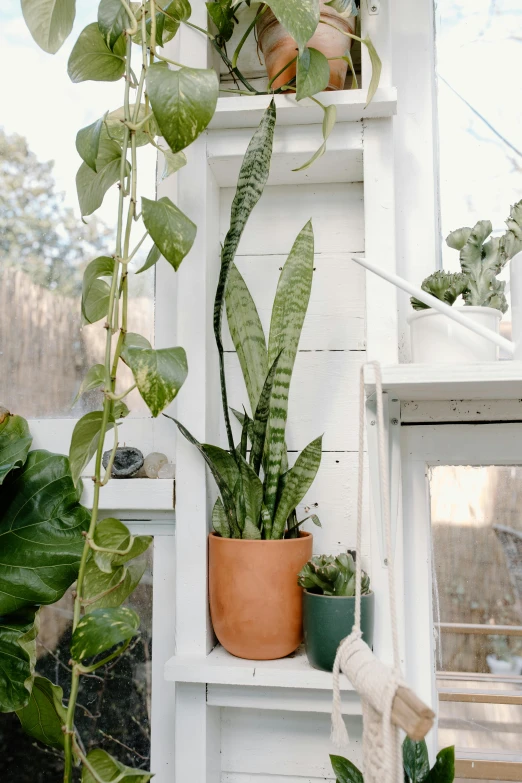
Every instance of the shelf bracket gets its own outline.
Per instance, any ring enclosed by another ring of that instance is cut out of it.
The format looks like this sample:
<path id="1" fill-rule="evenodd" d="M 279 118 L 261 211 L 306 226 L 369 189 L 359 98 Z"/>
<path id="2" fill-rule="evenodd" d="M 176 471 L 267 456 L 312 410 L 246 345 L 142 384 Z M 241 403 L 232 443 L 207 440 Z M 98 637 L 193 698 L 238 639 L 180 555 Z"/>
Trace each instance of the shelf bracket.
<path id="1" fill-rule="evenodd" d="M 392 534 L 392 550 L 395 551 L 396 534 L 400 492 L 400 467 L 401 463 L 400 442 L 400 401 L 396 396 L 383 392 L 383 405 L 385 428 L 385 438 L 387 446 L 388 468 L 390 487 L 390 515 Z M 366 400 L 367 441 L 370 484 L 370 489 L 379 537 L 380 556 L 382 565 L 387 567 L 384 521 L 381 503 L 381 480 L 378 451 L 378 437 L 376 392 L 372 392 Z"/>
<path id="2" fill-rule="evenodd" d="M 378 15 L 380 11 L 381 0 L 367 0 L 368 6 L 368 11 L 369 15 Z"/>

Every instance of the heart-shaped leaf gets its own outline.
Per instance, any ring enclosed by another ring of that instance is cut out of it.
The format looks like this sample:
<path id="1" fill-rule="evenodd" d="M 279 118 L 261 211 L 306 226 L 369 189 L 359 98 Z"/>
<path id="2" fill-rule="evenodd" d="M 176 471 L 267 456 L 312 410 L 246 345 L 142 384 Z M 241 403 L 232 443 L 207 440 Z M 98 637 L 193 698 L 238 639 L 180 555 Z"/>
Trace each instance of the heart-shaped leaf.
<path id="1" fill-rule="evenodd" d="M 97 778 L 95 778 L 86 766 L 83 766 L 82 777 L 82 783 L 98 783 L 98 780 L 109 781 L 116 781 L 119 783 L 147 783 L 153 777 L 153 773 L 145 772 L 139 769 L 133 769 L 124 765 L 120 762 L 111 756 L 104 750 L 98 748 L 88 752 L 87 759 L 90 767 L 95 771 Z"/>
<path id="2" fill-rule="evenodd" d="M 140 394 L 155 418 L 173 401 L 187 377 L 188 369 L 185 350 L 179 347 L 164 349 L 147 349 L 131 348 L 127 350 L 126 355 Z"/>
<path id="3" fill-rule="evenodd" d="M 128 357 L 128 351 L 130 348 L 149 349 L 152 347 L 148 339 L 136 333 L 128 332 L 125 336 L 120 358 L 128 365 L 129 364 Z"/>
<path id="4" fill-rule="evenodd" d="M 76 175 L 76 184 L 79 203 L 82 216 L 90 215 L 102 205 L 106 191 L 120 179 L 121 159 L 122 150 L 118 143 L 107 138 L 102 134 L 96 161 L 96 171 L 83 162 Z M 130 170 L 130 165 L 126 161 L 126 175 Z"/>
<path id="5" fill-rule="evenodd" d="M 21 6 L 25 22 L 35 42 L 45 51 L 51 54 L 56 53 L 71 32 L 75 18 L 76 0 L 22 0 Z"/>
<path id="6" fill-rule="evenodd" d="M 64 735 L 62 727 L 65 725 L 67 713 L 63 703 L 63 692 L 62 688 L 54 684 L 44 677 L 37 675 L 34 679 L 30 698 L 26 706 L 16 712 L 26 734 L 48 746 L 61 750 L 64 746 Z"/>
<path id="7" fill-rule="evenodd" d="M 74 428 L 71 440 L 69 456 L 72 479 L 75 485 L 77 485 L 82 472 L 96 451 L 102 427 L 103 415 L 103 411 L 94 411 L 83 416 L 76 424 Z M 110 430 L 114 425 L 114 421 L 109 421 L 106 432 Z"/>
<path id="8" fill-rule="evenodd" d="M 312 96 L 326 89 L 328 85 L 330 77 L 330 68 L 329 63 L 324 54 L 316 49 L 305 47 L 302 54 L 298 57 L 297 66 L 296 95 L 296 101 Z"/>
<path id="9" fill-rule="evenodd" d="M 81 483 L 74 487 L 68 458 L 42 450 L 30 452 L 23 468 L 4 485 L 0 513 L 0 545 L 2 552 L 0 567 L 0 614 L 12 612 L 24 606 L 36 604 L 51 604 L 58 600 L 76 578 L 84 542 L 83 533 L 88 527 L 90 514 L 79 502 L 82 489 Z"/>
<path id="10" fill-rule="evenodd" d="M 119 607 L 134 590 L 140 582 L 146 567 L 145 561 L 127 566 L 121 565 L 116 567 L 109 573 L 100 570 L 92 557 L 88 561 L 86 566 L 83 595 L 85 612 L 89 613 L 102 608 Z"/>
<path id="11" fill-rule="evenodd" d="M 68 73 L 71 80 L 76 84 L 87 80 L 100 81 L 117 81 L 122 77 L 125 71 L 125 58 L 126 48 L 125 41 L 121 37 L 116 43 L 113 50 L 108 47 L 96 22 L 84 28 L 74 46 L 68 61 Z"/>
<path id="12" fill-rule="evenodd" d="M 190 250 L 194 242 L 197 230 L 195 224 L 180 210 L 176 207 L 167 196 L 155 201 L 142 197 L 142 215 L 144 224 L 155 244 L 165 259 L 177 270 L 183 259 Z"/>
<path id="13" fill-rule="evenodd" d="M 234 9 L 232 5 L 232 0 L 211 0 L 205 3 L 210 17 L 214 23 L 220 36 L 225 42 L 229 41 L 233 34 L 234 30 Z"/>
<path id="14" fill-rule="evenodd" d="M 319 23 L 320 15 L 320 5 L 319 0 L 266 0 L 267 4 L 272 10 L 278 20 L 292 37 L 293 37 L 298 45 L 301 54 L 305 45 L 314 34 Z"/>
<path id="15" fill-rule="evenodd" d="M 36 638 L 38 629 L 36 606 L 25 608 L 11 614 L 0 617 L 0 658 L 2 662 L 0 669 L 0 712 L 12 712 L 22 708 L 29 702 L 32 685 L 36 655 Z"/>
<path id="16" fill-rule="evenodd" d="M 161 177 L 162 181 L 175 173 L 187 164 L 187 159 L 185 153 L 181 151 L 177 153 L 173 153 L 168 149 L 163 149 L 164 163 L 164 168 Z"/>
<path id="17" fill-rule="evenodd" d="M 96 164 L 99 152 L 100 141 L 106 115 L 90 125 L 78 131 L 76 138 L 76 148 L 83 161 L 96 173 Z"/>
<path id="18" fill-rule="evenodd" d="M 107 131 L 111 138 L 120 144 L 122 144 L 124 136 L 124 131 L 125 107 L 120 108 L 108 113 L 105 120 Z M 142 127 L 135 132 L 136 144 L 139 147 L 150 143 L 150 138 Z M 153 115 L 149 119 L 149 131 L 151 136 L 154 137 L 160 133 L 156 122 Z M 144 103 L 139 105 L 136 121 L 138 123 L 142 122 L 146 116 Z M 131 118 L 134 118 L 136 110 L 136 104 L 130 104 L 129 109 Z M 150 107 L 147 113 L 150 114 Z"/>
<path id="19" fill-rule="evenodd" d="M 425 783 L 453 783 L 455 776 L 455 749 L 453 745 L 440 751 L 437 755 L 435 766 L 430 771 L 428 775 L 425 779 Z"/>
<path id="20" fill-rule="evenodd" d="M 99 279 L 105 277 L 111 277 L 114 273 L 115 262 L 113 258 L 104 256 L 91 260 L 85 270 L 82 285 L 82 299 L 81 306 L 83 319 L 87 323 L 94 323 L 107 316 L 110 296 L 110 287 L 106 281 Z"/>
<path id="21" fill-rule="evenodd" d="M 161 257 L 161 253 L 155 244 L 151 248 L 148 254 L 144 265 L 140 269 L 136 270 L 136 274 L 139 274 L 154 266 L 158 262 Z"/>
<path id="22" fill-rule="evenodd" d="M 8 474 L 15 468 L 19 468 L 24 464 L 32 442 L 32 437 L 30 433 L 28 425 L 25 419 L 19 416 L 13 415 L 6 411 L 0 414 L 0 486 Z"/>
<path id="23" fill-rule="evenodd" d="M 103 386 L 106 382 L 107 378 L 107 373 L 103 364 L 97 364 L 90 368 L 84 378 L 77 394 L 73 402 L 73 407 L 80 397 L 85 393 Z"/>
<path id="24" fill-rule="evenodd" d="M 130 24 L 129 17 L 120 0 L 101 0 L 98 9 L 98 27 L 104 41 L 112 51 L 123 32 Z"/>
<path id="25" fill-rule="evenodd" d="M 338 783 L 364 783 L 363 775 L 354 764 L 344 757 L 330 754 L 331 764 Z"/>
<path id="26" fill-rule="evenodd" d="M 138 616 L 134 610 L 124 607 L 117 608 L 98 609 L 82 617 L 78 623 L 72 637 L 70 650 L 73 659 L 77 662 L 96 656 L 108 650 L 115 645 L 125 642 L 135 636 L 138 630 L 140 621 Z"/>
<path id="27" fill-rule="evenodd" d="M 106 550 L 113 550 L 110 552 L 93 550 L 93 558 L 99 568 L 106 573 L 111 573 L 114 566 L 121 565 L 143 553 L 148 548 L 152 541 L 152 536 L 132 536 L 127 527 L 119 520 L 112 518 L 106 518 L 97 524 L 94 532 L 93 541 L 96 546 Z"/>
<path id="28" fill-rule="evenodd" d="M 174 153 L 181 151 L 193 142 L 208 125 L 215 112 L 219 90 L 219 84 L 216 71 L 208 69 L 196 69 L 184 67 L 176 71 L 170 70 L 161 64 L 155 64 L 149 67 L 147 75 L 147 90 L 155 117 L 162 135 Z"/>

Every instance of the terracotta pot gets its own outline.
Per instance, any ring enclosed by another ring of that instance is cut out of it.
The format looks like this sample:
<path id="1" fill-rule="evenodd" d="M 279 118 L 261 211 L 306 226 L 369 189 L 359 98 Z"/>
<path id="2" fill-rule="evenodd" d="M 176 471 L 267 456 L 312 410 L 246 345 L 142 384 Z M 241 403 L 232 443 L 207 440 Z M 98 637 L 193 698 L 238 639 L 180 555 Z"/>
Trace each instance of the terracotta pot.
<path id="1" fill-rule="evenodd" d="M 302 590 L 297 584 L 297 574 L 312 555 L 313 538 L 311 534 L 301 532 L 299 538 L 261 541 L 222 538 L 213 533 L 209 534 L 209 592 L 211 616 L 214 630 L 219 641 L 226 650 L 237 657 L 255 660 L 269 660 L 283 657 L 293 653 L 302 641 Z"/>
<path id="2" fill-rule="evenodd" d="M 297 45 L 295 41 L 278 21 L 272 11 L 268 9 L 260 18 L 257 24 L 257 29 L 259 45 L 263 53 L 269 81 L 297 54 Z M 351 40 L 343 34 L 324 24 L 320 24 L 307 45 L 320 51 L 327 57 L 341 57 L 351 48 Z M 320 19 L 349 33 L 354 33 L 356 25 L 354 17 L 344 18 L 321 1 L 320 6 L 321 12 Z M 330 65 L 330 80 L 328 86 L 328 90 L 340 90 L 344 88 L 348 65 L 344 60 L 331 60 Z M 280 87 L 296 75 L 296 63 L 294 62 L 272 84 L 273 89 Z"/>

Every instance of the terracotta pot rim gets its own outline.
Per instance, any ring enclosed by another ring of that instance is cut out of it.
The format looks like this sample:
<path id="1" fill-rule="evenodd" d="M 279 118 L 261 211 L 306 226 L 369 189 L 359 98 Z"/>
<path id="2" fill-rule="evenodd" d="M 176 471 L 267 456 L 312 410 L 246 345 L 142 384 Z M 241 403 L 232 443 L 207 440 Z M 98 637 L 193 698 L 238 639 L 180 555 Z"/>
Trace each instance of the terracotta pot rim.
<path id="1" fill-rule="evenodd" d="M 355 600 L 355 596 L 330 596 L 322 594 L 312 592 L 305 588 L 304 591 L 307 595 L 313 596 L 315 598 L 325 599 L 344 600 L 348 599 L 349 600 Z M 361 595 L 361 599 L 372 597 L 374 595 L 374 591 L 369 591 L 371 592 Z"/>
<path id="2" fill-rule="evenodd" d="M 325 17 L 334 21 L 340 25 L 346 27 L 354 35 L 356 28 L 356 17 L 352 16 L 348 17 L 342 17 L 334 12 L 325 9 L 321 9 L 320 14 L 320 18 Z M 275 24 L 282 26 L 271 8 L 268 9 L 259 20 L 257 23 L 258 35 L 261 36 L 267 29 Z M 291 37 L 290 32 L 287 37 Z"/>
<path id="3" fill-rule="evenodd" d="M 288 539 L 284 538 L 280 539 L 263 539 L 259 540 L 251 539 L 245 539 L 227 538 L 217 535 L 213 530 L 209 534 L 209 538 L 211 537 L 216 541 L 221 541 L 230 543 L 247 545 L 274 544 L 279 544 L 283 543 L 287 544 L 300 542 L 304 538 L 312 537 L 312 533 L 305 531 L 299 531 L 299 537 L 294 539 Z"/>

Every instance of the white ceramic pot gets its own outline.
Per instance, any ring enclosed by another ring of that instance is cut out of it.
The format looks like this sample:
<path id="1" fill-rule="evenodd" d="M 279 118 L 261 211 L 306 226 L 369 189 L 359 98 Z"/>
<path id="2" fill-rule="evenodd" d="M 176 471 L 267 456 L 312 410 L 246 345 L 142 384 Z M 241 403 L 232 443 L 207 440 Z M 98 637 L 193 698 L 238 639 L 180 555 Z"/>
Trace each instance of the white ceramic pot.
<path id="1" fill-rule="evenodd" d="M 498 360 L 498 346 L 454 321 L 449 317 L 431 308 L 415 312 L 407 319 L 410 326 L 412 358 L 412 362 L 430 364 L 434 363 L 457 364 L 475 362 L 490 362 Z M 464 306 L 459 310 L 472 320 L 499 334 L 499 325 L 503 314 L 498 310 L 487 307 Z"/>
<path id="2" fill-rule="evenodd" d="M 498 659 L 495 655 L 488 655 L 486 659 L 489 669 L 492 674 L 514 674 L 518 673 L 516 662 L 513 659 L 509 660 Z"/>

